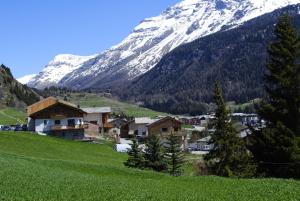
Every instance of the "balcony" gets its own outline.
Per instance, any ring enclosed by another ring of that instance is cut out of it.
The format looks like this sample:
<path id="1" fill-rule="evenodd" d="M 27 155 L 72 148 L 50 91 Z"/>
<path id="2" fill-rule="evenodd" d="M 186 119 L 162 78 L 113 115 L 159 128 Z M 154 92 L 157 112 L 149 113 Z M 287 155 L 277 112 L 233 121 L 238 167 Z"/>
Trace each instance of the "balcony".
<path id="1" fill-rule="evenodd" d="M 184 131 L 173 131 L 171 132 L 160 132 L 160 136 L 163 137 L 167 137 L 171 135 L 171 133 L 174 133 L 172 134 L 178 137 L 184 137 L 188 134 Z"/>
<path id="2" fill-rule="evenodd" d="M 54 131 L 69 130 L 77 130 L 84 129 L 84 125 L 66 125 L 68 126 L 64 125 L 53 125 L 55 126 L 51 126 L 51 130 Z"/>

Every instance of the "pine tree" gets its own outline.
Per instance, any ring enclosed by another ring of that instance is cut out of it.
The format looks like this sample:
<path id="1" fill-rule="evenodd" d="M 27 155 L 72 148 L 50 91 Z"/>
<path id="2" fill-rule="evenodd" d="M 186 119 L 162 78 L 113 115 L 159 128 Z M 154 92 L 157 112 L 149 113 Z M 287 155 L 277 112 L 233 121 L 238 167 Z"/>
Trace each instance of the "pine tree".
<path id="1" fill-rule="evenodd" d="M 168 170 L 171 175 L 175 176 L 179 176 L 181 175 L 183 171 L 181 168 L 183 166 L 184 162 L 184 155 L 182 151 L 177 137 L 172 133 L 171 134 L 167 140 L 168 140 L 165 147 L 165 156 L 166 160 L 168 163 Z"/>
<path id="2" fill-rule="evenodd" d="M 167 165 L 164 159 L 163 154 L 162 146 L 159 138 L 155 135 L 150 135 L 147 142 L 146 143 L 146 147 L 144 156 L 146 161 L 146 167 L 150 168 L 156 171 L 164 171 L 167 169 Z"/>
<path id="3" fill-rule="evenodd" d="M 254 165 L 251 162 L 251 157 L 247 150 L 244 142 L 238 135 L 237 131 L 233 127 L 228 115 L 229 111 L 227 110 L 225 102 L 222 96 L 221 88 L 218 82 L 215 85 L 215 102 L 217 107 L 215 117 L 216 115 L 216 119 L 213 125 L 216 131 L 212 134 L 210 142 L 213 146 L 213 148 L 205 157 L 209 168 L 212 173 L 220 176 L 233 177 L 249 177 L 253 176 L 255 169 Z"/>
<path id="4" fill-rule="evenodd" d="M 143 169 L 145 164 L 145 159 L 144 161 L 143 155 L 141 150 L 138 146 L 138 144 L 136 136 L 134 135 L 133 139 L 132 137 L 132 142 L 131 149 L 132 150 L 128 151 L 128 158 L 126 162 L 124 162 L 124 165 L 128 167 L 137 168 Z"/>
<path id="5" fill-rule="evenodd" d="M 300 64 L 300 43 L 297 31 L 292 25 L 291 18 L 287 15 L 283 15 L 279 20 L 276 26 L 275 31 L 276 40 L 270 46 L 268 51 L 269 57 L 267 68 L 267 72 L 265 76 L 265 86 L 268 96 L 264 100 L 259 111 L 259 115 L 267 122 L 266 127 L 255 133 L 251 139 L 252 145 L 250 148 L 257 162 L 259 162 L 259 170 L 267 176 L 284 177 L 295 177 L 300 178 L 300 152 L 299 148 L 300 144 Z"/>

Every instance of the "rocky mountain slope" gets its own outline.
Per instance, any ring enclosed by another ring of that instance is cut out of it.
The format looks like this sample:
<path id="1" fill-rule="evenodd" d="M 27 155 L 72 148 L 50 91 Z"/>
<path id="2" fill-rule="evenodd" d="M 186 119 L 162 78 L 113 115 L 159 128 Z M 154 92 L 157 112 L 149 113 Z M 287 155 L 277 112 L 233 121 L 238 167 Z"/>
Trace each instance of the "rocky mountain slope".
<path id="1" fill-rule="evenodd" d="M 24 109 L 27 105 L 33 104 L 35 102 L 39 101 L 40 97 L 28 87 L 24 85 L 23 85 L 14 79 L 11 73 L 10 69 L 3 65 L 1 65 L 0 68 L 0 108 L 9 106 L 10 107 L 15 107 Z"/>
<path id="2" fill-rule="evenodd" d="M 292 4 L 300 3 L 299 0 L 183 0 L 183 1 L 167 9 L 158 16 L 145 19 L 119 44 L 95 56 L 88 57 L 84 57 L 74 64 L 70 64 L 70 59 L 63 57 L 56 63 L 56 58 L 46 66 L 44 70 L 28 82 L 28 86 L 40 88 L 52 85 L 79 88 L 97 88 L 101 89 L 116 88 L 129 80 L 131 80 L 145 73 L 154 67 L 161 59 L 165 55 L 180 45 L 190 42 L 194 40 L 223 30 L 227 30 L 238 26 L 249 20 L 257 17 L 261 15 Z M 72 57 L 71 61 L 75 61 Z"/>
<path id="3" fill-rule="evenodd" d="M 124 99 L 138 102 L 142 102 L 146 106 L 161 111 L 177 113 L 189 113 L 187 112 L 200 113 L 205 111 L 205 107 L 201 102 L 210 103 L 212 99 L 213 88 L 215 80 L 221 81 L 226 99 L 232 101 L 241 102 L 245 102 L 264 95 L 263 84 L 263 76 L 267 59 L 267 49 L 269 42 L 274 39 L 273 30 L 278 18 L 282 14 L 287 13 L 293 16 L 295 25 L 300 30 L 300 4 L 281 9 L 254 19 L 237 28 L 222 32 L 216 33 L 181 46 L 177 48 L 162 59 L 157 66 L 142 76 L 133 81 L 129 86 L 119 92 Z"/>

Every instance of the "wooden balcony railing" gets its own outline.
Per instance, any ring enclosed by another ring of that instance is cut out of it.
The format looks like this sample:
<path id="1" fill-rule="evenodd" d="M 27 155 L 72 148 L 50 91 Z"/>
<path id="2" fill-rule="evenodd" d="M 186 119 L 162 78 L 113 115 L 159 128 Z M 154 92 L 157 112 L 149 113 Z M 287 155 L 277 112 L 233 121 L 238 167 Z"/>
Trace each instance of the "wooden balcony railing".
<path id="1" fill-rule="evenodd" d="M 55 131 L 62 130 L 71 130 L 84 129 L 84 125 L 67 125 L 69 126 L 61 125 L 53 125 L 55 126 L 51 126 L 51 130 Z"/>
<path id="2" fill-rule="evenodd" d="M 175 136 L 179 137 L 184 136 L 186 136 L 188 134 L 184 131 L 174 131 L 172 132 Z M 160 133 L 161 137 L 166 137 L 170 135 L 171 133 L 171 132 L 162 132 Z"/>

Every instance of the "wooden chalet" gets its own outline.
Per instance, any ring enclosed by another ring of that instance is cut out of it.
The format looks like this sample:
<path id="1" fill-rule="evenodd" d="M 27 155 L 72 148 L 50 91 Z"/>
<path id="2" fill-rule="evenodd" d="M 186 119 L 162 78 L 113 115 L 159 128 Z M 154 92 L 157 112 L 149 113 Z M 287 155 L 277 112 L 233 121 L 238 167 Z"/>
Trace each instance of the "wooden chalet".
<path id="1" fill-rule="evenodd" d="M 52 97 L 47 98 L 42 100 L 32 105 L 27 108 L 28 122 L 28 127 L 30 131 L 34 131 L 66 138 L 84 138 L 84 129 L 83 118 L 86 113 L 75 105 L 71 103 Z"/>
<path id="2" fill-rule="evenodd" d="M 182 149 L 185 149 L 187 146 L 187 134 L 186 132 L 182 130 L 181 125 L 182 127 L 182 122 L 172 117 L 168 116 L 164 118 L 163 118 L 152 123 L 148 125 L 147 124 L 148 130 L 148 135 L 157 135 L 163 140 L 167 138 L 170 134 L 173 134 L 178 137 L 182 144 Z"/>
<path id="3" fill-rule="evenodd" d="M 97 135 L 101 133 L 106 133 L 110 130 L 109 129 L 113 128 L 113 124 L 112 126 L 108 121 L 109 116 L 111 112 L 111 108 L 109 107 L 95 107 L 91 108 L 83 108 L 81 109 L 87 113 L 85 114 L 84 115 L 84 122 L 87 126 L 85 130 L 86 133 L 90 135 Z"/>

